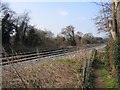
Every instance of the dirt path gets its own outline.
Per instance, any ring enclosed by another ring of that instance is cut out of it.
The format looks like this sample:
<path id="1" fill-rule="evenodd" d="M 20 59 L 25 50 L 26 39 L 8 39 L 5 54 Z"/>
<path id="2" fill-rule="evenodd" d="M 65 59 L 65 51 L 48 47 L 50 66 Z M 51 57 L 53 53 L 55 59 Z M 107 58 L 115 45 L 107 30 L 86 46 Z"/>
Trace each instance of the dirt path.
<path id="1" fill-rule="evenodd" d="M 93 81 L 95 89 L 96 88 L 104 88 L 104 82 L 102 78 L 101 71 L 101 69 L 104 67 L 101 65 L 101 61 L 96 61 L 98 62 L 95 62 L 94 72 L 94 76 Z"/>
<path id="2" fill-rule="evenodd" d="M 101 72 L 100 74 L 100 69 L 95 69 L 94 74 L 94 87 L 97 88 L 104 88 L 104 81 L 102 79 Z"/>

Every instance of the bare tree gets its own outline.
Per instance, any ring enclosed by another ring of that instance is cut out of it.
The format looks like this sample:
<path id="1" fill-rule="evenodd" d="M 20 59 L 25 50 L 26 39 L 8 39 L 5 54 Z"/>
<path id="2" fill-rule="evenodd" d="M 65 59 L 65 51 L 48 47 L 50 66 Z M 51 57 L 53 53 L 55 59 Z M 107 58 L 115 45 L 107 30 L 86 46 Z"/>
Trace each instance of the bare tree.
<path id="1" fill-rule="evenodd" d="M 87 33 L 83 35 L 85 36 L 82 37 L 82 43 L 86 44 L 90 44 L 94 43 L 94 39 L 93 41 L 94 37 L 92 33 Z"/>
<path id="2" fill-rule="evenodd" d="M 119 4 L 120 1 L 118 0 L 112 0 L 109 2 L 105 2 L 95 3 L 100 6 L 101 6 L 101 9 L 99 15 L 94 19 L 95 21 L 95 23 L 97 27 L 99 32 L 103 31 L 107 32 L 111 33 L 110 34 L 113 39 L 114 40 L 115 40 L 119 37 L 120 27 L 120 2 Z"/>
<path id="3" fill-rule="evenodd" d="M 113 28 L 112 32 L 113 30 L 115 34 L 115 39 L 113 40 L 117 40 L 118 39 L 120 35 L 119 36 L 120 32 L 120 10 L 119 12 L 120 8 L 120 0 L 112 0 L 112 30 Z"/>
<path id="4" fill-rule="evenodd" d="M 82 39 L 83 33 L 78 31 L 75 36 L 75 38 L 77 45 L 80 45 L 82 43 Z"/>
<path id="5" fill-rule="evenodd" d="M 112 3 L 107 1 L 108 2 L 102 2 L 96 3 L 96 2 L 94 3 L 100 6 L 100 10 L 98 16 L 94 19 L 96 26 L 98 30 L 98 32 L 109 32 L 109 29 L 108 24 L 110 19 L 111 21 L 112 17 Z"/>
<path id="6" fill-rule="evenodd" d="M 18 44 L 23 45 L 25 41 L 24 42 L 25 39 L 26 31 L 29 27 L 28 28 L 30 18 L 28 14 L 30 14 L 28 12 L 24 12 L 21 16 L 19 16 L 14 19 L 14 23 L 16 27 L 15 31 L 16 31 L 15 39 L 15 43 Z"/>
<path id="7" fill-rule="evenodd" d="M 9 9 L 8 6 L 8 4 L 2 3 L 0 0 L 0 13 L 2 13 L 4 11 Z"/>
<path id="8" fill-rule="evenodd" d="M 15 12 L 9 8 L 9 4 L 7 3 L 0 2 L 0 16 L 4 16 L 3 17 L 7 14 L 9 13 L 10 15 L 10 19 L 15 13 Z"/>
<path id="9" fill-rule="evenodd" d="M 62 33 L 67 39 L 69 44 L 73 46 L 77 45 L 76 44 L 75 37 L 75 32 L 74 34 L 75 28 L 75 27 L 71 25 L 67 26 L 67 27 L 62 29 Z"/>

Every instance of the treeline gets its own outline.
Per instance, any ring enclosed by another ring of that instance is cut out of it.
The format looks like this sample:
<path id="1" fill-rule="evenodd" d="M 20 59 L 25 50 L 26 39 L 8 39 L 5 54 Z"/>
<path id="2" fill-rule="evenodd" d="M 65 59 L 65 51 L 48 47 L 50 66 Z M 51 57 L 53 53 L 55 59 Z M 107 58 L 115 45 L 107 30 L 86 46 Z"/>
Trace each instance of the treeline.
<path id="1" fill-rule="evenodd" d="M 105 40 L 103 38 L 99 37 L 95 37 L 90 33 L 83 34 L 80 32 L 75 33 L 75 27 L 71 25 L 69 25 L 62 29 L 60 34 L 56 36 L 50 31 L 46 30 L 39 29 L 34 26 L 30 24 L 30 19 L 29 14 L 28 12 L 24 12 L 22 15 L 18 15 L 8 7 L 8 4 L 0 2 L 0 9 L 1 21 L 1 25 L 0 23 L 1 30 L 0 30 L 2 34 L 2 45 L 7 53 L 12 51 L 10 50 L 12 49 L 19 52 L 19 51 L 23 50 L 24 51 L 34 50 L 36 48 L 42 49 L 63 48 L 69 46 L 79 46 L 83 44 L 96 44 L 103 43 Z"/>

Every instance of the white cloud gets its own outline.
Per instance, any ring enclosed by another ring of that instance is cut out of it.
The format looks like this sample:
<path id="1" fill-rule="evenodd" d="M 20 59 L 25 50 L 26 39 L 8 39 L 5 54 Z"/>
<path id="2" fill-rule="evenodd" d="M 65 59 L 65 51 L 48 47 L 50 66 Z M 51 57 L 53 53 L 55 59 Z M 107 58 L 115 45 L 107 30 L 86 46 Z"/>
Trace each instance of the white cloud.
<path id="1" fill-rule="evenodd" d="M 64 11 L 60 11 L 59 14 L 62 16 L 67 16 L 69 13 L 67 11 L 63 10 Z"/>

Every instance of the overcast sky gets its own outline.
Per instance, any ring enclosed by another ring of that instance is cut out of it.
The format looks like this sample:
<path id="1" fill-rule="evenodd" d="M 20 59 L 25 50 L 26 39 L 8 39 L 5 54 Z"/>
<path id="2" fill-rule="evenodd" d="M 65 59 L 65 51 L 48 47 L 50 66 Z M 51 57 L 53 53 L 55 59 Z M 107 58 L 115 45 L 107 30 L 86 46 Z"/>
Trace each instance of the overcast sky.
<path id="1" fill-rule="evenodd" d="M 93 35 L 97 36 L 101 36 L 104 34 L 97 34 L 97 29 L 95 25 L 93 20 L 92 20 L 99 12 L 99 6 L 91 2 L 9 2 L 9 4 L 10 8 L 19 14 L 22 14 L 25 10 L 30 12 L 29 15 L 31 19 L 30 21 L 31 24 L 36 26 L 38 28 L 46 29 L 51 31 L 56 35 L 60 33 L 62 28 L 63 28 L 69 25 L 73 25 L 75 28 L 76 32 L 79 31 L 83 33 L 93 33 Z"/>

